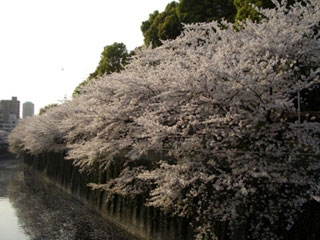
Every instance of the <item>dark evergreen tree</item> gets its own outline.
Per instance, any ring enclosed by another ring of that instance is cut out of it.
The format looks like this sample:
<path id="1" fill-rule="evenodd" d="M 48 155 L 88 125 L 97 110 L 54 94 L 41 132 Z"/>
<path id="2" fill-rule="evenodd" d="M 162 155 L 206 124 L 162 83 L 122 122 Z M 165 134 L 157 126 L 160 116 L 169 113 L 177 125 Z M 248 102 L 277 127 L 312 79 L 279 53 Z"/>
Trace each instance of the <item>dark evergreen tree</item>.
<path id="1" fill-rule="evenodd" d="M 129 54 L 125 45 L 125 44 L 116 42 L 111 45 L 109 45 L 105 46 L 103 51 L 101 54 L 101 58 L 99 64 L 97 68 L 94 72 L 90 74 L 89 78 L 94 78 L 100 76 L 101 76 L 106 73 L 106 74 L 110 74 L 114 72 L 119 72 L 124 69 L 124 65 L 128 64 L 128 60 Z"/>
<path id="2" fill-rule="evenodd" d="M 144 41 L 147 46 L 152 45 L 152 47 L 157 47 L 161 45 L 161 40 L 173 39 L 177 37 L 181 33 L 182 29 L 182 25 L 177 14 L 178 8 L 178 3 L 173 1 L 174 2 L 169 3 L 164 11 L 160 13 L 156 11 L 149 15 L 149 19 L 141 24 L 141 29 L 144 36 Z"/>
<path id="3" fill-rule="evenodd" d="M 179 18 L 181 22 L 185 23 L 208 22 L 215 20 L 220 21 L 221 19 L 225 19 L 229 21 L 233 22 L 236 14 L 236 9 L 233 3 L 233 0 L 180 0 L 179 9 Z"/>
<path id="4" fill-rule="evenodd" d="M 267 8 L 273 8 L 275 7 L 271 0 L 234 0 L 234 5 L 236 6 L 237 12 L 236 17 L 236 21 L 242 21 L 248 18 L 254 21 L 259 21 L 261 17 L 261 15 L 256 11 L 252 5 L 254 5 L 258 7 Z"/>
<path id="5" fill-rule="evenodd" d="M 246 19 L 249 19 L 254 21 L 258 21 L 260 20 L 262 16 L 256 11 L 252 5 L 254 5 L 260 8 L 274 8 L 275 6 L 272 1 L 273 0 L 234 0 L 234 4 L 236 8 L 237 11 L 235 19 L 237 22 L 242 21 Z M 303 2 L 301 3 L 307 2 L 304 0 L 287 0 L 287 7 L 297 2 Z M 280 0 L 276 0 L 279 1 L 280 3 Z"/>
<path id="6" fill-rule="evenodd" d="M 158 46 L 162 45 L 161 40 L 175 39 L 176 37 L 180 35 L 183 28 L 181 24 L 186 23 L 209 22 L 213 20 L 219 21 L 224 18 L 229 21 L 234 21 L 236 13 L 236 9 L 233 4 L 233 0 L 180 0 L 179 3 L 174 1 L 168 4 L 165 10 L 160 13 L 156 11 L 149 15 L 149 19 L 141 24 L 141 28 L 146 46 L 158 47 Z"/>
<path id="7" fill-rule="evenodd" d="M 124 43 L 118 43 L 116 42 L 111 45 L 109 45 L 105 46 L 103 51 L 101 54 L 101 58 L 99 63 L 95 71 L 89 75 L 88 79 L 85 80 L 79 84 L 76 88 L 73 93 L 73 97 L 79 94 L 82 87 L 88 84 L 91 79 L 99 77 L 105 74 L 110 74 L 115 72 L 119 72 L 123 70 L 125 65 L 127 65 L 131 56 L 134 55 L 134 50 L 129 53 Z"/>

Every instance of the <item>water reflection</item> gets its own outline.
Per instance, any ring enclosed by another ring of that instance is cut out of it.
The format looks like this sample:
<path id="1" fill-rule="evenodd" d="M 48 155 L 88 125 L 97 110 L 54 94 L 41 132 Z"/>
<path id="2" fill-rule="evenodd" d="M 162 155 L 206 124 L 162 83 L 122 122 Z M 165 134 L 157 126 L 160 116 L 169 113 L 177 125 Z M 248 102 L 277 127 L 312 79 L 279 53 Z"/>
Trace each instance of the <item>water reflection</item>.
<path id="1" fill-rule="evenodd" d="M 0 239 L 7 240 L 28 240 L 29 238 L 30 237 L 26 236 L 23 230 L 20 226 L 18 220 L 18 219 L 15 214 L 15 211 L 11 204 L 7 198 L 0 198 L 0 226 L 1 231 L 0 235 Z"/>
<path id="2" fill-rule="evenodd" d="M 1 231 L 0 236 L 0 240 L 38 240 L 42 239 L 51 240 L 61 239 L 72 240 L 128 240 L 136 239 L 131 236 L 113 227 L 104 219 L 75 200 L 56 186 L 49 182 L 44 180 L 41 176 L 36 174 L 26 167 L 21 165 L 18 161 L 6 161 L 0 160 L 0 226 Z M 6 222 L 9 235 L 3 235 L 2 228 L 2 221 Z M 6 211 L 4 216 L 2 208 Z M 10 218 L 5 216 L 10 215 Z"/>
<path id="3" fill-rule="evenodd" d="M 21 165 L 19 161 L 13 159 L 11 160 L 6 158 L 4 159 L 0 158 L 0 230 L 1 228 L 0 236 L 0 240 L 29 240 L 30 238 L 25 234 L 24 230 L 19 222 L 19 220 L 16 215 L 16 211 L 9 200 L 8 195 L 8 185 L 14 180 L 18 173 Z"/>

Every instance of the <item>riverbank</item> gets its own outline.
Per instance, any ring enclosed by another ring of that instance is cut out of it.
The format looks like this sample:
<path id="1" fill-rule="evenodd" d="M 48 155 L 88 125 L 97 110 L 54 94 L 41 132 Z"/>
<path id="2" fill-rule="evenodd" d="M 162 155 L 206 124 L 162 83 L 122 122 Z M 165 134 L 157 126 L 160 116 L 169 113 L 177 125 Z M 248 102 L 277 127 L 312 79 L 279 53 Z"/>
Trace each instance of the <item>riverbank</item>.
<path id="1" fill-rule="evenodd" d="M 64 153 L 46 153 L 35 156 L 31 155 L 24 155 L 24 163 L 31 167 L 32 169 L 59 186 L 75 198 L 97 212 L 107 220 L 137 238 L 145 240 L 165 240 L 169 239 L 182 240 L 189 240 L 193 239 L 193 233 L 186 219 L 175 217 L 171 217 L 167 214 L 155 208 L 145 206 L 143 196 L 139 196 L 131 198 L 114 194 L 110 200 L 105 191 L 93 190 L 86 184 L 94 182 L 104 182 L 112 176 L 113 172 L 104 172 L 96 169 L 89 173 L 80 173 L 78 168 L 72 164 L 72 161 L 64 160 Z M 117 169 L 112 170 L 117 171 Z"/>
<path id="2" fill-rule="evenodd" d="M 49 240 L 68 240 L 72 239 L 83 240 L 136 240 L 135 238 L 108 222 L 98 214 L 74 198 L 50 181 L 48 181 L 40 174 L 33 170 L 19 159 L 13 158 L 6 160 L 2 154 L 2 159 L 0 162 L 0 204 L 0 218 L 1 234 L 0 239 L 25 240 L 40 240 L 44 239 Z"/>

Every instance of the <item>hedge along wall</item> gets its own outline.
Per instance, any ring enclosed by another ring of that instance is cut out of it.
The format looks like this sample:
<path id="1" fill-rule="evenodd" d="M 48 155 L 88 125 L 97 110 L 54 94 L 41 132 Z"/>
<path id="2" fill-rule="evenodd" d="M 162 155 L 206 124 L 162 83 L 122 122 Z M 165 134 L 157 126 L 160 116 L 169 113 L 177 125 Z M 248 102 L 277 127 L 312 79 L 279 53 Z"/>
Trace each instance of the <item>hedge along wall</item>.
<path id="1" fill-rule="evenodd" d="M 80 173 L 77 167 L 72 164 L 72 161 L 64 159 L 64 153 L 44 153 L 36 156 L 24 154 L 24 162 L 34 170 L 38 171 L 82 202 L 88 205 L 109 221 L 123 229 L 139 239 L 149 240 L 160 240 L 167 239 L 186 240 L 193 239 L 193 233 L 188 223 L 187 219 L 176 217 L 171 217 L 158 209 L 144 206 L 145 198 L 140 195 L 133 198 L 125 197 L 118 195 L 114 195 L 111 199 L 107 201 L 107 196 L 104 191 L 94 190 L 87 186 L 88 183 L 103 183 L 117 175 L 120 170 L 116 166 L 112 166 L 107 172 L 98 169 L 98 168 L 89 173 Z"/>

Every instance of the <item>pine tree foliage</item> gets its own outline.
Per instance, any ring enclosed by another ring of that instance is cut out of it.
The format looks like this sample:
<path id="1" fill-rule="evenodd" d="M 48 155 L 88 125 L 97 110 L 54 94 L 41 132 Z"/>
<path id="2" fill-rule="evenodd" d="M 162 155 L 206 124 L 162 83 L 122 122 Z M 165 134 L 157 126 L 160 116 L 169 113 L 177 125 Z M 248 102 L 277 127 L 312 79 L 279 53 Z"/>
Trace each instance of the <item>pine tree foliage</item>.
<path id="1" fill-rule="evenodd" d="M 89 170 L 94 165 L 106 169 L 112 164 L 121 164 L 122 170 L 119 176 L 106 183 L 91 185 L 109 192 L 127 195 L 144 194 L 148 196 L 147 204 L 191 219 L 191 223 L 197 232 L 197 239 L 216 239 L 222 222 L 226 223 L 230 237 L 234 238 L 244 226 L 247 239 L 282 239 L 293 226 L 303 205 L 310 200 L 320 201 L 319 170 L 320 125 L 310 113 L 304 113 L 299 124 L 297 110 L 297 92 L 312 93 L 319 90 L 320 64 L 320 37 L 319 32 L 320 14 L 320 1 L 310 0 L 304 7 L 297 3 L 287 9 L 284 0 L 281 4 L 274 2 L 277 8 L 261 10 L 264 17 L 259 24 L 248 19 L 243 29 L 236 31 L 230 23 L 224 22 L 224 28 L 217 22 L 186 25 L 182 35 L 158 48 L 138 50 L 133 61 L 122 72 L 104 76 L 104 81 L 94 81 L 85 87 L 85 92 L 75 99 L 49 110 L 46 114 L 30 119 L 21 120 L 18 126 L 9 137 L 11 150 L 18 153 L 29 152 L 33 154 L 49 151 L 66 151 L 68 157 L 83 171 Z M 151 159 L 140 161 L 153 152 L 163 153 L 161 160 Z"/>

